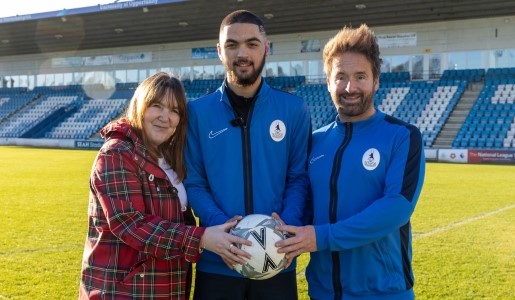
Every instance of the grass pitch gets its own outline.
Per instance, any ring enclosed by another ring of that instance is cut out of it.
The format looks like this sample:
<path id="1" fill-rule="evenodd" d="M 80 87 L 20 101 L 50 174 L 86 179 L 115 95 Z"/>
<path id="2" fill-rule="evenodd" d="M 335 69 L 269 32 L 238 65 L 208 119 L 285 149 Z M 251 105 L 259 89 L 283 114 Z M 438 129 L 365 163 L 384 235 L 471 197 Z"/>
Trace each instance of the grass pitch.
<path id="1" fill-rule="evenodd" d="M 413 266 L 416 278 L 415 291 L 418 299 L 513 299 L 515 289 L 515 166 L 446 164 L 428 163 L 425 184 L 412 220 L 413 232 Z M 0 151 L 0 299 L 76 299 L 78 295 L 79 276 L 84 239 L 86 234 L 88 185 L 89 173 L 96 151 L 88 150 L 43 149 L 1 146 Z M 299 258 L 298 267 L 299 299 L 308 299 L 306 282 L 303 273 L 310 256 L 305 254 Z"/>

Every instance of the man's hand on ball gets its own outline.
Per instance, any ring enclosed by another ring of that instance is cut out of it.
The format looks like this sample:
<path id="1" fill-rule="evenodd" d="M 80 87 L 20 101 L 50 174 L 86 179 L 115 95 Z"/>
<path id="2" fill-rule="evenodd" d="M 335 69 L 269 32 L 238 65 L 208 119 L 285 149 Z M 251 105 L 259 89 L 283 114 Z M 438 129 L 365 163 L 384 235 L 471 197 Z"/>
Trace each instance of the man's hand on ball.
<path id="1" fill-rule="evenodd" d="M 287 260 L 287 267 L 290 265 L 294 258 L 304 253 L 309 252 L 314 252 L 317 250 L 316 243 L 316 238 L 315 234 L 314 227 L 310 225 L 308 226 L 301 226 L 301 227 L 286 225 L 281 225 L 276 227 L 279 231 L 287 232 L 291 237 L 281 241 L 279 241 L 275 244 L 278 249 L 278 253 L 284 253 Z"/>

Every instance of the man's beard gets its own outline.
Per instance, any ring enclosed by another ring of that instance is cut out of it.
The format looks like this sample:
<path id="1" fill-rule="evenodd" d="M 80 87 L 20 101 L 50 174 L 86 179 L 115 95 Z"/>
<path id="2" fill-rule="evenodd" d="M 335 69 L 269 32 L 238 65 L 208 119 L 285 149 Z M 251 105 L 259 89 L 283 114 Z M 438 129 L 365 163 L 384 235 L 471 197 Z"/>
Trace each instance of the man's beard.
<path id="1" fill-rule="evenodd" d="M 265 65 L 266 53 L 265 53 L 261 62 L 253 72 L 246 74 L 242 74 L 235 71 L 236 67 L 237 66 L 233 66 L 233 69 L 228 71 L 228 72 L 232 74 L 228 74 L 233 78 L 231 79 L 236 79 L 236 84 L 240 86 L 249 86 L 254 84 L 261 75 L 264 67 Z M 233 64 L 237 64 L 240 62 L 248 62 L 245 60 L 240 60 L 236 62 Z M 252 66 L 256 66 L 253 63 Z"/>
<path id="2" fill-rule="evenodd" d="M 341 105 L 339 105 L 338 110 L 339 115 L 348 117 L 352 117 L 359 116 L 365 113 L 373 104 L 374 99 L 373 95 L 375 94 L 372 93 L 368 94 L 363 94 L 361 95 L 359 103 L 351 106 L 342 104 L 343 100 L 337 102 Z M 344 98 L 347 94 L 343 94 L 338 98 Z"/>

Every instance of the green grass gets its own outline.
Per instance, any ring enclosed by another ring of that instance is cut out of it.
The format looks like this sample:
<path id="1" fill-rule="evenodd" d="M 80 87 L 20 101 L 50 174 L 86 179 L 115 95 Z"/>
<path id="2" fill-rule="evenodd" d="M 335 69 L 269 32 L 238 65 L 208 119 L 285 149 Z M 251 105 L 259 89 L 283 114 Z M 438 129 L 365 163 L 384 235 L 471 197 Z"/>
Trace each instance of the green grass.
<path id="1" fill-rule="evenodd" d="M 515 289 L 515 166 L 443 164 L 428 163 L 424 188 L 412 220 L 414 237 L 413 266 L 416 278 L 415 289 L 418 299 L 513 299 Z M 0 299 L 76 299 L 78 294 L 80 264 L 87 223 L 88 179 L 90 170 L 96 151 L 24 148 L 2 146 L 0 153 Z M 310 258 L 305 253 L 298 260 L 298 283 L 300 300 L 307 299 L 307 284 L 302 273 Z"/>
<path id="2" fill-rule="evenodd" d="M 88 174 L 97 151 L 59 150 L 38 149 L 15 147 L 0 147 L 0 206 L 0 299 L 76 299 L 78 294 L 79 273 L 81 264 L 81 259 L 87 224 Z"/>
<path id="3" fill-rule="evenodd" d="M 416 278 L 415 291 L 419 299 L 514 299 L 515 289 L 515 166 L 446 164 L 428 164 L 425 183 L 422 194 L 412 220 L 414 236 L 414 270 Z"/>

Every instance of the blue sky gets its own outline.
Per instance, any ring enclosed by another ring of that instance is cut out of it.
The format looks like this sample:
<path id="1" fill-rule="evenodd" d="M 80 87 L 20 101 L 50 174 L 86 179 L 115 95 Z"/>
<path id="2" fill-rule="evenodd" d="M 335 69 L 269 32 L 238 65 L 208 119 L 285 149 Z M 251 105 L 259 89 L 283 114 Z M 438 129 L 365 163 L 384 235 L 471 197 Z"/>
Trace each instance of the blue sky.
<path id="1" fill-rule="evenodd" d="M 7 17 L 45 12 L 62 10 L 63 9 L 71 9 L 75 8 L 84 7 L 94 6 L 98 4 L 106 4 L 115 2 L 115 0 L 17 0 L 8 5 L 3 4 L 0 10 L 0 18 Z M 120 2 L 125 2 L 128 0 L 121 0 Z"/>

